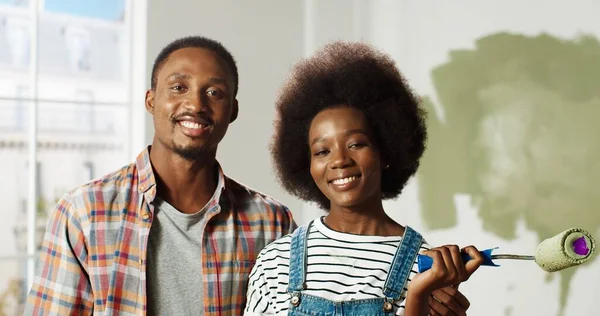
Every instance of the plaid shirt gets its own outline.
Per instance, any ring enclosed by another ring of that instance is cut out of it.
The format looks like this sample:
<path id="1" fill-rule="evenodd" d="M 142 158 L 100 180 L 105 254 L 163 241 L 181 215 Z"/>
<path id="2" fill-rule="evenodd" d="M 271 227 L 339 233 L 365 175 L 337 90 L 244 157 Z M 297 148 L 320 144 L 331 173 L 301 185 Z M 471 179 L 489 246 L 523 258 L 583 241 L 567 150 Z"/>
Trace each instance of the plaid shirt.
<path id="1" fill-rule="evenodd" d="M 40 260 L 25 311 L 25 315 L 79 315 L 83 314 L 108 315 L 144 315 L 147 309 L 146 276 L 147 241 L 153 218 L 153 201 L 156 195 L 156 182 L 149 159 L 149 150 L 145 149 L 134 162 L 116 172 L 71 191 L 63 197 L 50 217 L 40 253 Z M 283 205 L 269 197 L 252 190 L 224 176 L 219 168 L 218 197 L 208 203 L 208 220 L 203 235 L 202 272 L 204 291 L 204 315 L 242 315 L 245 306 L 248 275 L 260 250 L 270 242 L 293 231 L 296 227 L 289 210 Z"/>

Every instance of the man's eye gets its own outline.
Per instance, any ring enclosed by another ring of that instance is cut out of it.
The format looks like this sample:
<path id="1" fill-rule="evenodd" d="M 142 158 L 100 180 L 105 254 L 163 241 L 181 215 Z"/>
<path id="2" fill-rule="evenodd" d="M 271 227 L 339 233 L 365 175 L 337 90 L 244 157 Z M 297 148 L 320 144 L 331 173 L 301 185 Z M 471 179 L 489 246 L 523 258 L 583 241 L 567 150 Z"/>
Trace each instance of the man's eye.
<path id="1" fill-rule="evenodd" d="M 219 92 L 221 91 L 215 90 L 209 90 L 208 89 L 207 94 L 214 97 L 220 97 L 223 95 Z"/>

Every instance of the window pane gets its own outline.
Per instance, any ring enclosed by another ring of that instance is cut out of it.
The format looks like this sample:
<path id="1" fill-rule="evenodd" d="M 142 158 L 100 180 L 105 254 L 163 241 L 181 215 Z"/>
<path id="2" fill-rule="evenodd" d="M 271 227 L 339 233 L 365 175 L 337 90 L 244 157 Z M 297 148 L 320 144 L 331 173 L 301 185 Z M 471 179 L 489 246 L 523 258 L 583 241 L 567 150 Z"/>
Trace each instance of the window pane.
<path id="1" fill-rule="evenodd" d="M 0 260 L 0 315 L 23 315 L 23 311 L 26 294 L 25 284 L 26 270 L 26 260 Z"/>
<path id="2" fill-rule="evenodd" d="M 28 72 L 30 60 L 30 22 L 27 8 L 2 6 L 4 5 L 0 4 L 0 98 L 12 98 L 18 95 L 19 86 L 25 85 L 29 83 L 29 74 Z"/>
<path id="3" fill-rule="evenodd" d="M 50 12 L 40 14 L 39 45 L 39 72 L 38 97 L 43 100 L 73 100 L 77 90 L 94 90 L 96 102 L 119 103 L 125 103 L 128 99 L 127 91 L 128 87 L 125 74 L 128 69 L 129 57 L 127 53 L 127 36 L 125 27 L 123 23 L 114 21 L 100 21 L 89 18 L 74 18 L 67 15 Z"/>
<path id="4" fill-rule="evenodd" d="M 38 146 L 50 146 L 48 142 L 63 142 L 77 141 L 78 146 L 88 146 L 84 144 L 100 145 L 112 147 L 119 146 L 125 146 L 128 139 L 128 106 L 106 105 L 94 103 L 94 94 L 89 91 L 80 91 L 79 98 L 88 97 L 88 101 L 73 103 L 47 102 L 40 102 L 38 108 Z M 75 146 L 74 143 L 68 146 Z"/>
<path id="5" fill-rule="evenodd" d="M 0 105 L 0 217 L 0 241 L 0 257 L 13 257 L 19 255 L 25 255 L 26 235 L 26 217 L 28 190 L 27 157 L 27 132 L 26 127 L 28 102 L 16 100 L 1 100 Z"/>
<path id="6" fill-rule="evenodd" d="M 128 101 L 128 86 L 126 73 L 129 65 L 128 43 L 129 37 L 122 19 L 107 19 L 103 20 L 82 15 L 77 11 L 53 11 L 40 12 L 38 28 L 38 99 L 72 100 L 76 90 L 97 90 L 96 102 L 123 104 Z M 11 98 L 16 96 L 17 85 L 29 84 L 29 68 L 31 52 L 29 10 L 25 7 L 8 6 L 0 4 L 0 98 Z M 83 1 L 98 12 L 109 12 L 122 14 L 123 1 Z M 45 6 L 52 6 L 47 0 Z M 64 1 L 53 1 L 60 4 Z"/>
<path id="7" fill-rule="evenodd" d="M 25 133 L 27 128 L 28 118 L 27 116 L 29 103 L 21 98 L 27 98 L 29 91 L 28 86 L 24 85 L 18 85 L 16 88 L 15 95 L 16 99 L 10 100 L 4 100 L 0 101 L 0 134 L 11 134 L 16 133 L 25 138 Z"/>
<path id="8" fill-rule="evenodd" d="M 122 21 L 124 16 L 125 0 L 48 0 L 44 0 L 44 10 L 48 12 L 68 14 L 74 16 L 91 18 L 112 21 Z"/>
<path id="9" fill-rule="evenodd" d="M 39 180 L 40 195 L 54 206 L 57 199 L 69 190 L 102 175 L 115 170 L 127 163 L 128 155 L 129 127 L 128 120 L 129 111 L 127 106 L 104 106 L 93 103 L 93 94 L 88 91 L 80 91 L 80 98 L 88 98 L 89 103 L 60 103 L 40 102 L 38 109 L 38 142 Z"/>
<path id="10" fill-rule="evenodd" d="M 0 0 L 0 217 L 0 315 L 20 315 L 26 291 L 23 285 L 26 273 L 28 174 L 28 143 L 29 107 L 33 95 L 37 95 L 37 173 L 35 183 L 38 196 L 35 201 L 37 220 L 35 228 L 38 248 L 41 243 L 50 210 L 54 209 L 58 199 L 67 191 L 125 165 L 129 157 L 129 120 L 130 106 L 128 97 L 129 43 L 131 38 L 127 31 L 124 19 L 125 0 L 42 0 L 43 7 L 39 13 L 37 41 L 37 87 L 32 87 L 29 67 L 32 54 L 30 36 L 31 21 L 29 7 L 30 1 Z"/>
<path id="11" fill-rule="evenodd" d="M 49 211 L 53 209 L 58 199 L 67 191 L 83 183 L 117 169 L 127 163 L 129 133 L 128 124 L 129 106 L 103 106 L 94 103 L 94 94 L 90 91 L 80 91 L 78 97 L 83 103 L 68 103 L 40 102 L 38 106 L 38 174 L 36 183 L 38 194 L 38 223 L 36 236 L 39 242 L 43 234 Z M 0 241 L 0 258 L 26 255 L 28 178 L 28 156 L 27 119 L 29 102 L 24 101 L 18 100 L 0 100 L 0 176 L 0 219 Z"/>
<path id="12" fill-rule="evenodd" d="M 28 232 L 27 215 L 29 183 L 28 168 L 29 168 L 27 124 L 26 118 L 28 113 L 29 102 L 24 101 L 18 100 L 0 100 L 0 176 L 0 219 L 0 241 L 0 263 L 4 260 L 15 260 L 20 257 L 24 268 L 27 252 L 27 236 Z M 36 243 L 40 245 L 47 221 L 47 213 L 54 205 L 56 197 L 44 192 L 41 186 L 42 182 L 40 177 L 44 171 L 44 167 L 38 156 L 38 175 L 36 181 L 36 188 L 38 195 L 36 203 L 37 219 L 35 228 L 36 232 Z M 17 277 L 14 270 L 0 269 L 0 287 L 13 277 Z M 0 293 L 0 310 L 7 307 L 2 305 Z"/>
<path id="13" fill-rule="evenodd" d="M 23 7 L 27 7 L 29 4 L 29 0 L 0 0 L 0 6 L 8 6 Z"/>

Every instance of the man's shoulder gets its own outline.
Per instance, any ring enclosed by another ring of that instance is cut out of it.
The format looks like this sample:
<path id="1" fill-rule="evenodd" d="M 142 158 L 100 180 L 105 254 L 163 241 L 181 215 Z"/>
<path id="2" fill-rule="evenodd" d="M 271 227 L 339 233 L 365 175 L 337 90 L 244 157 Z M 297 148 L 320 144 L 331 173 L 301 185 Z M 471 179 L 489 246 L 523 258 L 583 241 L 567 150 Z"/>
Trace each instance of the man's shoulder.
<path id="1" fill-rule="evenodd" d="M 106 190 L 110 191 L 130 188 L 136 175 L 135 174 L 135 163 L 131 163 L 114 171 L 83 184 L 72 190 L 72 194 L 84 194 L 91 191 Z"/>
<path id="2" fill-rule="evenodd" d="M 235 199 L 237 203 L 255 203 L 273 207 L 274 208 L 286 211 L 289 209 L 282 203 L 271 196 L 267 194 L 261 192 L 247 185 L 240 183 L 240 182 L 225 176 L 225 188 L 228 193 Z"/>
<path id="3" fill-rule="evenodd" d="M 112 172 L 83 184 L 69 191 L 66 195 L 70 202 L 74 204 L 73 206 L 91 208 L 92 204 L 103 203 L 111 203 L 117 201 L 119 196 L 126 194 L 131 191 L 135 182 L 136 174 L 136 168 L 135 163 L 131 163 Z"/>
<path id="4" fill-rule="evenodd" d="M 221 198 L 221 205 L 228 205 L 234 212 L 243 212 L 249 221 L 265 221 L 271 223 L 275 223 L 275 226 L 282 228 L 284 232 L 292 231 L 296 228 L 296 224 L 293 219 L 291 211 L 283 203 L 268 195 L 241 183 L 228 177 L 225 177 L 225 190 Z"/>

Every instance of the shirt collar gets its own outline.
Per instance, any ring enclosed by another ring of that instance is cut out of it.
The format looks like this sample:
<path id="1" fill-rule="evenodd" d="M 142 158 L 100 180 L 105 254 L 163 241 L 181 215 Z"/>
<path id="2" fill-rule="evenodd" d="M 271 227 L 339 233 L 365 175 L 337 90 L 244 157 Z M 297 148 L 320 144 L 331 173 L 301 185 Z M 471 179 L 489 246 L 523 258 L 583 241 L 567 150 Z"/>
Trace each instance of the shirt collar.
<path id="1" fill-rule="evenodd" d="M 147 146 L 136 158 L 136 164 L 138 176 L 138 184 L 137 189 L 140 194 L 144 194 L 148 193 L 147 197 L 151 203 L 156 196 L 156 181 L 150 159 L 150 152 L 151 146 Z M 219 163 L 217 161 L 215 168 L 217 169 L 218 177 L 217 187 L 212 199 L 207 203 L 211 206 L 218 204 L 221 194 L 225 189 L 226 178 Z"/>

